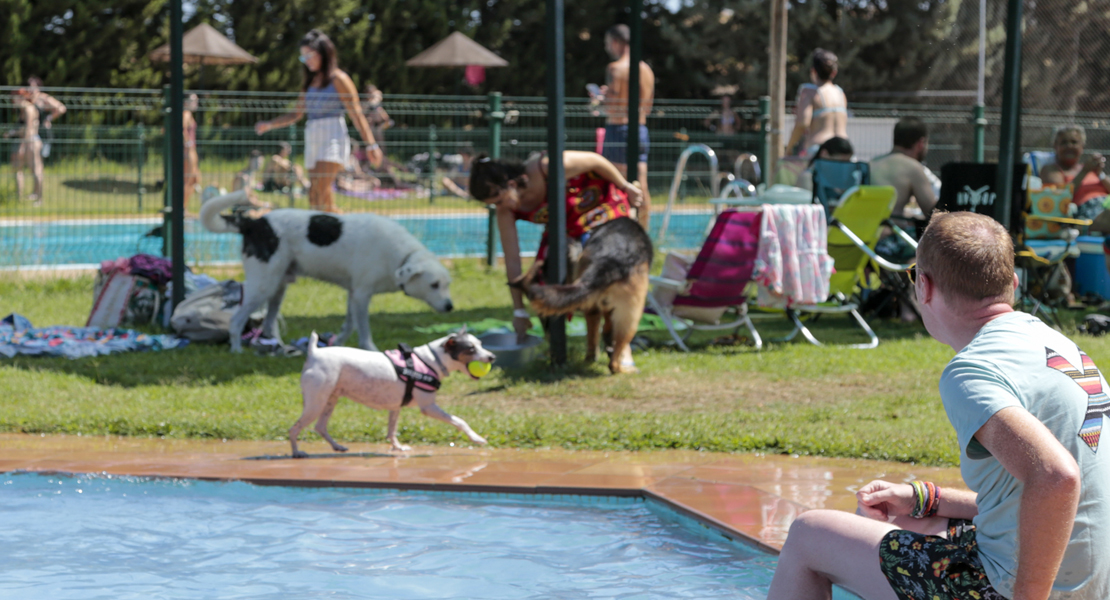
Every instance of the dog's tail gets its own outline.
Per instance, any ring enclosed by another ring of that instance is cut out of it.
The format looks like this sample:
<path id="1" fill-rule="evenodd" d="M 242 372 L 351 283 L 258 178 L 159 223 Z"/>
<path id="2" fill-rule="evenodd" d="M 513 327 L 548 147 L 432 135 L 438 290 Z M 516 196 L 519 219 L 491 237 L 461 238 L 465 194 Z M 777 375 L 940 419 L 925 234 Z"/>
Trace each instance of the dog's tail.
<path id="1" fill-rule="evenodd" d="M 591 263 L 573 284 L 563 285 L 540 285 L 528 280 L 522 282 L 524 290 L 530 299 L 533 308 L 540 316 L 551 316 L 563 314 L 577 310 L 583 305 L 590 303 L 595 295 L 601 294 L 611 285 L 625 278 L 627 274 L 604 261 Z"/>
<path id="2" fill-rule="evenodd" d="M 239 228 L 233 221 L 223 218 L 220 213 L 233 206 L 250 204 L 246 189 L 242 189 L 209 199 L 200 209 L 200 219 L 204 227 L 213 233 L 240 233 Z"/>
<path id="3" fill-rule="evenodd" d="M 308 340 L 308 344 L 306 349 L 305 354 L 307 358 L 312 358 L 316 349 L 319 338 L 318 334 L 313 330 L 310 335 Z"/>

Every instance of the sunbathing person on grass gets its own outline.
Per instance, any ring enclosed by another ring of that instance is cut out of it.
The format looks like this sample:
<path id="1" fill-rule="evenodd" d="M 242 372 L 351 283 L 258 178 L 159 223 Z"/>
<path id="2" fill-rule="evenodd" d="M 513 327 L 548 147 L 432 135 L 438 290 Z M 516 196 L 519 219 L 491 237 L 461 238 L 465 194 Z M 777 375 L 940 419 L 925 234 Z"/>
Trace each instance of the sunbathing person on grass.
<path id="1" fill-rule="evenodd" d="M 1106 382 L 1091 359 L 1070 340 L 1031 315 L 1012 310 L 1017 283 L 1011 239 L 1003 227 L 987 217 L 967 212 L 934 214 L 920 241 L 914 284 L 924 324 L 931 335 L 957 352 L 940 377 L 940 396 L 961 448 L 961 474 L 971 492 L 937 487 L 928 482 L 896 483 L 875 480 L 858 490 L 858 515 L 824 509 L 803 513 L 792 525 L 770 589 L 770 600 L 830 598 L 833 582 L 867 599 L 1090 600 L 1110 598 L 1110 457 L 1105 449 L 1099 454 L 1099 438 L 1110 403 L 1105 391 Z"/>

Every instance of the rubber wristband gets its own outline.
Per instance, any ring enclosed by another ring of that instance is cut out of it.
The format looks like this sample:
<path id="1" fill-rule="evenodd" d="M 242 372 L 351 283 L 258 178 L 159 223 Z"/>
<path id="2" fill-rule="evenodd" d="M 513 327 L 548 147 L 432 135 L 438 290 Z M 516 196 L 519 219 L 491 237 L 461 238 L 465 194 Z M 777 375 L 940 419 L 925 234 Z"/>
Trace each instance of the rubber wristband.
<path id="1" fill-rule="evenodd" d="M 513 310 L 513 317 L 518 318 L 529 319 L 530 315 L 526 309 L 522 309 L 518 308 Z"/>
<path id="2" fill-rule="evenodd" d="M 369 151 L 375 150 L 380 148 L 380 144 L 375 142 L 366 146 L 366 150 Z"/>

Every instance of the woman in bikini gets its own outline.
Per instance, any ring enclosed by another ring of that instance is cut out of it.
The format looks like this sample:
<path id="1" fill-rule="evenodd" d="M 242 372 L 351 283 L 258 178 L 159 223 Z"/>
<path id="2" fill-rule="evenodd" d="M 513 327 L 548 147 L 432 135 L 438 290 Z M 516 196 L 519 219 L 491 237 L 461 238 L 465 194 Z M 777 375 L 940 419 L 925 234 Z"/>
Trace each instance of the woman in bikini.
<path id="1" fill-rule="evenodd" d="M 812 83 L 803 85 L 799 87 L 795 111 L 795 124 L 790 140 L 787 145 L 787 153 L 805 158 L 812 158 L 821 144 L 833 137 L 847 138 L 847 101 L 843 90 L 833 82 L 838 72 L 838 59 L 834 53 L 818 48 L 813 55 L 810 74 Z"/>
<path id="2" fill-rule="evenodd" d="M 294 124 L 307 114 L 307 122 L 305 132 L 305 164 L 310 176 L 309 202 L 313 209 L 336 213 L 340 212 L 333 201 L 333 187 L 337 177 L 349 161 L 351 143 L 344 114 L 348 115 L 366 143 L 366 156 L 375 167 L 382 163 L 382 152 L 362 111 L 357 90 L 350 76 L 338 67 L 335 46 L 323 32 L 313 29 L 300 42 L 300 60 L 304 66 L 304 81 L 301 94 L 293 112 L 255 124 L 257 135 Z"/>
<path id="3" fill-rule="evenodd" d="M 517 220 L 545 224 L 548 219 L 547 179 L 548 156 L 537 153 L 523 163 L 510 159 L 492 159 L 481 153 L 473 162 L 468 186 L 473 197 L 496 208 L 497 223 L 505 259 L 507 277 L 510 282 L 516 281 L 522 273 L 519 240 L 516 227 Z M 592 152 L 566 151 L 563 156 L 566 184 L 567 236 L 584 244 L 593 228 L 618 217 L 629 216 L 631 207 L 638 207 L 642 201 L 642 191 L 627 180 L 611 162 L 600 155 Z M 513 327 L 520 339 L 532 325 L 521 291 L 511 286 L 513 305 Z M 546 257 L 547 242 L 546 234 L 541 241 L 532 270 L 538 268 Z"/>

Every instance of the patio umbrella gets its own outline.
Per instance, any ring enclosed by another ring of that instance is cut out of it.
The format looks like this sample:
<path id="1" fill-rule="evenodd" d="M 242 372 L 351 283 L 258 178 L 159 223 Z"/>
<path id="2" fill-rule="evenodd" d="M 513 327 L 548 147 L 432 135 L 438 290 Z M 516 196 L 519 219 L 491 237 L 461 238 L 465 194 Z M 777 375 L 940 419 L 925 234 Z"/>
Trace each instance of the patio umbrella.
<path id="1" fill-rule="evenodd" d="M 184 62 L 189 64 L 212 65 L 247 64 L 256 63 L 258 59 L 241 48 L 208 24 L 203 23 L 184 34 L 182 40 Z M 167 62 L 170 58 L 169 44 L 165 44 L 155 49 L 148 55 L 152 61 Z"/>
<path id="2" fill-rule="evenodd" d="M 471 65 L 485 67 L 506 67 L 510 63 L 474 41 L 461 32 L 456 31 L 406 62 L 406 66 L 415 67 L 466 67 Z"/>
<path id="3" fill-rule="evenodd" d="M 204 89 L 204 65 L 229 65 L 257 63 L 258 59 L 250 54 L 206 23 L 202 23 L 184 34 L 182 38 L 182 51 L 184 63 L 199 65 L 199 88 Z M 154 49 L 149 55 L 150 59 L 157 62 L 168 62 L 170 58 L 169 44 Z"/>

